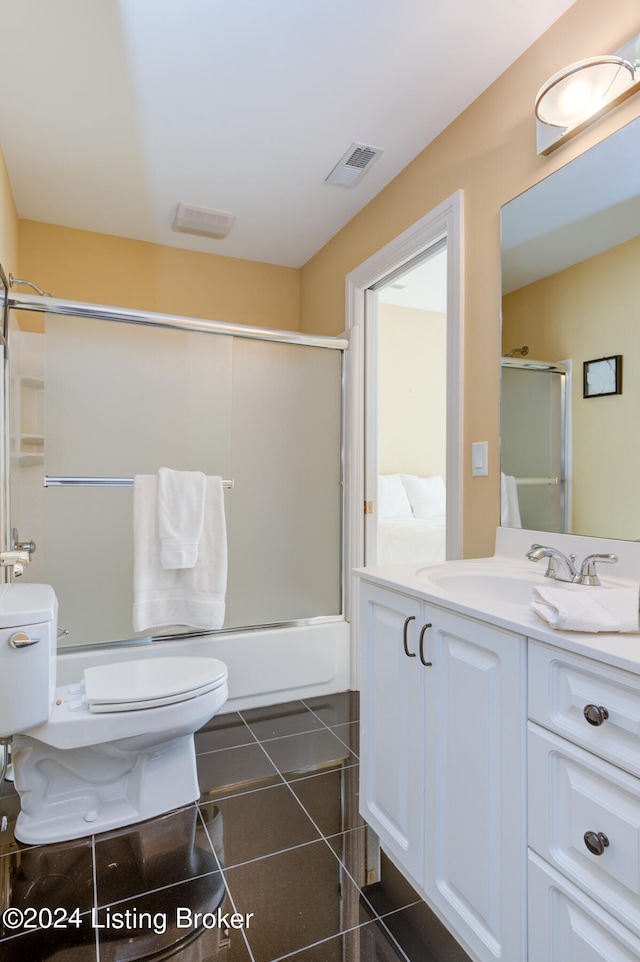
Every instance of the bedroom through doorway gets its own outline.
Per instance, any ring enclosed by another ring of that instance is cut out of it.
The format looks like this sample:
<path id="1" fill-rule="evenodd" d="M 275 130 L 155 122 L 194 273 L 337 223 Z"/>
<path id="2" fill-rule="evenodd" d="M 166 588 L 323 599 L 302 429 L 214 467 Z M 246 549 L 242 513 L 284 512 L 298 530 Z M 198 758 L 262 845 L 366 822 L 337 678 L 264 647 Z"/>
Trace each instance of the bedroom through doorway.
<path id="1" fill-rule="evenodd" d="M 373 513 L 375 524 L 368 526 L 365 563 L 378 565 L 440 562 L 446 560 L 447 404 L 447 242 L 446 236 L 398 270 L 384 277 L 367 291 L 365 327 L 369 358 L 368 370 L 377 382 L 377 425 L 367 432 L 377 450 L 369 462 L 376 462 L 377 495 Z"/>

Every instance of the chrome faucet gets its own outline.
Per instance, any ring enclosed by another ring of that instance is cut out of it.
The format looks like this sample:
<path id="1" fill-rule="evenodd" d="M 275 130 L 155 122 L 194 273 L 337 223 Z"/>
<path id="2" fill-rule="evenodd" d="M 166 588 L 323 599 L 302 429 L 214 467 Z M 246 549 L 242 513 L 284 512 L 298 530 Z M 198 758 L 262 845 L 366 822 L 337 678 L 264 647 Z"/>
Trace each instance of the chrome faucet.
<path id="1" fill-rule="evenodd" d="M 16 528 L 13 528 L 11 538 L 11 549 L 0 552 L 0 567 L 12 567 L 14 577 L 20 577 L 31 560 L 31 555 L 36 551 L 36 546 L 33 541 L 27 542 L 22 542 L 18 540 L 18 532 Z"/>
<path id="2" fill-rule="evenodd" d="M 597 575 L 595 563 L 599 561 L 613 564 L 619 560 L 615 554 L 592 554 L 587 556 L 582 563 L 579 572 L 575 566 L 576 555 L 572 554 L 568 557 L 558 550 L 554 548 L 533 543 L 526 555 L 529 560 L 536 562 L 547 557 L 549 564 L 544 576 L 558 581 L 595 586 L 600 585 L 600 581 Z"/>
<path id="3" fill-rule="evenodd" d="M 545 577 L 564 582 L 576 582 L 579 577 L 579 573 L 574 565 L 576 557 L 573 553 L 568 557 L 558 550 L 554 548 L 537 544 L 533 544 L 525 556 L 531 561 L 537 562 L 543 558 L 548 558 L 548 566 L 545 573 Z"/>
<path id="4" fill-rule="evenodd" d="M 618 560 L 618 556 L 614 554 L 593 554 L 587 556 L 582 563 L 578 580 L 579 584 L 596 586 L 600 585 L 600 581 L 597 575 L 595 563 L 597 561 L 609 563 L 616 563 Z"/>

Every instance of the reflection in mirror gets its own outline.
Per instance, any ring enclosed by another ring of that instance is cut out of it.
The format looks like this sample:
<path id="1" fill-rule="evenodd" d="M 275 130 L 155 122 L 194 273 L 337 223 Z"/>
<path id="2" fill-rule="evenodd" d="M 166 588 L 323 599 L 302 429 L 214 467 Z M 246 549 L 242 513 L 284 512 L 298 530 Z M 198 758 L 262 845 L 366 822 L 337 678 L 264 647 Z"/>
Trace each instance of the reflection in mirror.
<path id="1" fill-rule="evenodd" d="M 503 478 L 517 494 L 524 527 L 630 540 L 640 539 L 640 499 L 637 494 L 640 465 L 640 448 L 634 432 L 640 403 L 640 379 L 635 372 L 640 358 L 637 282 L 640 259 L 640 118 L 619 131 L 502 207 L 502 464 Z M 514 434 L 533 458 L 535 432 L 546 430 L 545 457 L 527 464 L 527 474 L 537 479 L 556 473 L 549 470 L 548 454 L 553 432 L 558 431 L 563 417 L 550 420 L 545 409 L 549 396 L 517 400 L 507 382 L 505 356 L 518 355 L 521 344 L 529 348 L 523 364 L 561 365 L 565 361 L 569 368 L 565 475 L 560 470 L 565 492 L 565 516 L 550 503 L 559 496 L 559 485 L 542 485 L 537 493 L 539 504 L 535 511 L 529 503 L 533 492 L 520 483 L 510 453 Z M 621 394 L 583 398 L 583 363 L 620 354 L 624 360 L 624 381 Z M 540 415 L 537 429 L 530 426 L 533 415 Z"/>
<path id="2" fill-rule="evenodd" d="M 43 486 L 44 477 L 124 479 L 155 474 L 161 466 L 234 480 L 234 487 L 224 491 L 228 561 L 225 628 L 239 628 L 341 614 L 341 448 L 342 350 L 321 347 L 47 313 L 45 334 L 22 331 L 14 323 L 11 334 L 12 521 L 22 539 L 35 540 L 37 548 L 23 578 L 52 584 L 59 600 L 59 624 L 69 631 L 60 644 L 73 646 L 140 637 L 133 632 L 133 485 Z"/>
<path id="3" fill-rule="evenodd" d="M 567 531 L 567 520 L 571 515 L 570 419 L 570 363 L 552 365 L 511 356 L 502 359 L 502 402 L 503 408 L 501 450 L 502 476 L 501 480 L 502 498 L 501 525 L 549 531 Z"/>

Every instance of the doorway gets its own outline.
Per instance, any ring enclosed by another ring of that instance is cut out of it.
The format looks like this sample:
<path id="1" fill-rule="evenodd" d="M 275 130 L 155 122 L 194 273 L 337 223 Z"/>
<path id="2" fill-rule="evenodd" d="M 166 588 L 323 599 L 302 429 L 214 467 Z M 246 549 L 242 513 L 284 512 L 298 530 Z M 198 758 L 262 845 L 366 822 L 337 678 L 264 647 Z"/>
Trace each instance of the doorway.
<path id="1" fill-rule="evenodd" d="M 347 483 L 346 498 L 349 509 L 346 536 L 347 566 L 360 567 L 372 562 L 372 545 L 377 545 L 379 465 L 378 439 L 379 395 L 377 360 L 378 326 L 367 322 L 375 313 L 379 291 L 399 282 L 437 250 L 443 254 L 446 270 L 446 341 L 444 430 L 446 439 L 445 465 L 446 491 L 445 527 L 445 558 L 450 559 L 460 558 L 462 553 L 462 436 L 463 334 L 462 191 L 453 195 L 350 273 L 346 278 L 347 324 L 350 339 L 347 405 Z"/>
<path id="2" fill-rule="evenodd" d="M 378 419 L 367 434 L 367 443 L 378 448 L 369 455 L 376 474 L 371 526 L 365 526 L 365 565 L 375 565 L 443 562 L 446 558 L 446 418 L 447 240 L 443 238 L 403 268 L 380 281 L 371 288 L 366 304 L 365 333 L 369 356 L 368 371 L 372 372 L 377 384 L 377 412 L 367 411 L 367 420 Z"/>

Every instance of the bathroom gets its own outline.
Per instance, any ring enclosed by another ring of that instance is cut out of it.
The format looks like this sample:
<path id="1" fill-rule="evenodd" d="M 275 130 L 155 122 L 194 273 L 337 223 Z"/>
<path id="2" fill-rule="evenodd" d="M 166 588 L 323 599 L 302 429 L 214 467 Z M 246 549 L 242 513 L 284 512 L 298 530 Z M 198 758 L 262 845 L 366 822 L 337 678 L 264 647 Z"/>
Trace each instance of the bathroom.
<path id="1" fill-rule="evenodd" d="M 462 352 L 465 361 L 459 414 L 461 455 L 459 492 L 450 500 L 459 504 L 460 558 L 478 558 L 492 555 L 500 512 L 500 279 L 500 208 L 514 197 L 636 118 L 640 111 L 635 97 L 548 157 L 536 156 L 532 101 L 541 81 L 565 64 L 589 55 L 595 47 L 613 51 L 640 29 L 637 12 L 626 0 L 616 0 L 605 9 L 591 0 L 578 0 L 398 176 L 299 268 L 184 250 L 67 225 L 62 214 L 58 221 L 41 220 L 35 209 L 26 215 L 15 205 L 8 173 L 3 167 L 0 189 L 0 261 L 7 275 L 31 280 L 57 297 L 94 304 L 122 305 L 137 310 L 201 318 L 323 337 L 340 337 L 345 330 L 345 277 L 457 191 L 463 191 L 464 254 L 463 269 L 464 326 Z M 352 708 L 338 702 L 329 710 L 329 699 L 347 690 L 357 690 L 356 658 L 346 621 L 331 626 L 331 664 L 324 677 L 305 675 L 310 662 L 303 657 L 298 675 L 278 689 L 269 682 L 256 698 L 255 684 L 265 681 L 260 667 L 253 665 L 254 691 L 237 689 L 237 699 L 228 705 L 230 742 L 237 741 L 235 712 L 261 711 L 274 703 L 303 702 L 294 715 L 305 717 L 304 730 L 323 731 L 348 743 L 353 730 Z M 345 509 L 346 571 L 363 563 L 360 506 L 366 499 L 356 452 L 347 452 L 347 502 Z M 471 443 L 488 441 L 489 475 L 471 476 Z M 270 650 L 284 672 L 289 652 L 274 634 Z M 293 738 L 292 721 L 271 724 L 279 736 Z M 233 639 L 223 640 L 219 656 L 233 664 Z M 36 313 L 20 318 L 25 330 L 35 327 Z M 300 639 L 314 659 L 318 647 L 305 637 Z M 345 578 L 345 613 L 349 615 L 349 578 Z M 279 950 L 282 956 L 302 947 L 302 943 Z M 256 715 L 252 725 L 265 721 Z"/>

